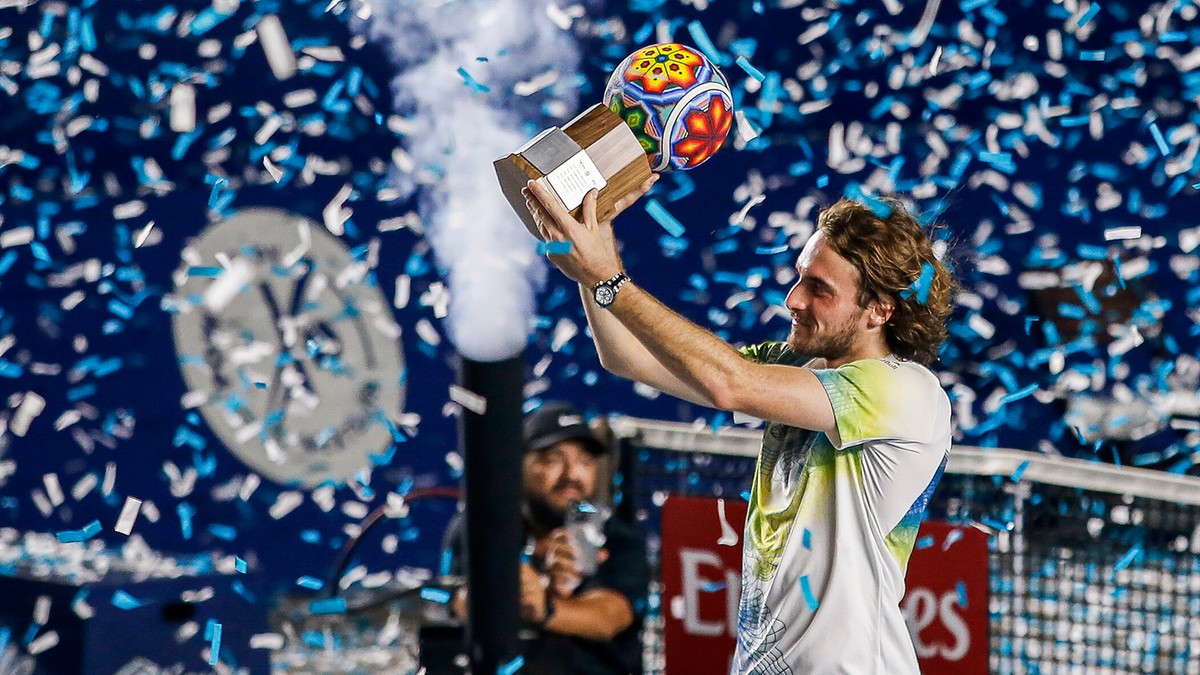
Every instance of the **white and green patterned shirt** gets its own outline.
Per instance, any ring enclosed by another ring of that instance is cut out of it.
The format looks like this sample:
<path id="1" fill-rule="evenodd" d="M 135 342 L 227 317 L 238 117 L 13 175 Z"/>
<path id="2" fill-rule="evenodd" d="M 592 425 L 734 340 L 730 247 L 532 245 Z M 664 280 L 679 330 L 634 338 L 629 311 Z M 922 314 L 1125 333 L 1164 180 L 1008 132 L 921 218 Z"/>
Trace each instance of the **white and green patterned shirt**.
<path id="1" fill-rule="evenodd" d="M 924 510 L 945 466 L 951 441 L 950 404 L 936 377 L 922 365 L 892 357 L 859 360 L 834 369 L 822 369 L 820 360 L 810 362 L 792 353 L 785 343 L 767 343 L 742 349 L 743 356 L 757 361 L 812 368 L 831 399 L 837 430 L 827 434 L 774 423 L 767 425 L 750 495 L 744 540 L 742 596 L 738 624 L 738 644 L 731 671 L 736 675 L 824 675 L 828 674 L 917 675 L 919 671 L 914 648 L 899 606 L 904 593 L 904 575 Z"/>

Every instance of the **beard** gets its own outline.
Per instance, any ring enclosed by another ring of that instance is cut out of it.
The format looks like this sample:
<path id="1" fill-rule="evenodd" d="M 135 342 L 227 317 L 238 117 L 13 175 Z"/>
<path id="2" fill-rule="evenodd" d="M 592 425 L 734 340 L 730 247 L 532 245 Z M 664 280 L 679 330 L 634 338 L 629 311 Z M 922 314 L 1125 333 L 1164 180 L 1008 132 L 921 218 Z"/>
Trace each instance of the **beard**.
<path id="1" fill-rule="evenodd" d="M 550 529 L 555 529 L 563 526 L 565 522 L 566 507 L 554 504 L 547 494 L 543 494 L 527 489 L 525 496 L 528 517 L 535 524 Z M 575 490 L 579 496 L 574 498 L 584 502 L 589 498 L 581 485 L 572 481 L 567 481 L 553 486 L 550 491 L 552 493 L 571 488 Z"/>
<path id="2" fill-rule="evenodd" d="M 828 361 L 844 358 L 854 346 L 858 332 L 856 324 L 856 317 L 850 317 L 844 322 L 827 331 L 820 330 L 815 323 L 804 323 L 800 326 L 793 325 L 790 330 L 787 342 L 793 353 L 800 354 L 810 358 L 823 358 Z"/>
<path id="3" fill-rule="evenodd" d="M 552 530 L 565 526 L 565 511 L 560 510 L 553 506 L 549 502 L 539 495 L 529 494 L 526 498 L 527 517 L 534 525 L 547 530 Z"/>

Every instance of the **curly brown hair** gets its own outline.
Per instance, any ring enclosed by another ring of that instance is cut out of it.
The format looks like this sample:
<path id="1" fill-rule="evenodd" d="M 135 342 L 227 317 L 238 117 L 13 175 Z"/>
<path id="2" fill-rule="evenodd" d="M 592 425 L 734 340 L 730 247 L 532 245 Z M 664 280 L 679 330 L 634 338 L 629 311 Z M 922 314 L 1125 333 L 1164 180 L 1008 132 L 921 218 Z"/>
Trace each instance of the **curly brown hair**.
<path id="1" fill-rule="evenodd" d="M 870 206 L 850 199 L 843 199 L 823 210 L 818 217 L 818 226 L 835 252 L 852 264 L 859 272 L 858 304 L 866 308 L 872 300 L 894 305 L 893 313 L 883 330 L 888 347 L 898 356 L 927 366 L 935 361 L 941 345 L 947 336 L 947 322 L 958 285 L 948 267 L 936 255 L 929 235 L 903 203 L 893 198 L 876 198 L 878 202 Z"/>

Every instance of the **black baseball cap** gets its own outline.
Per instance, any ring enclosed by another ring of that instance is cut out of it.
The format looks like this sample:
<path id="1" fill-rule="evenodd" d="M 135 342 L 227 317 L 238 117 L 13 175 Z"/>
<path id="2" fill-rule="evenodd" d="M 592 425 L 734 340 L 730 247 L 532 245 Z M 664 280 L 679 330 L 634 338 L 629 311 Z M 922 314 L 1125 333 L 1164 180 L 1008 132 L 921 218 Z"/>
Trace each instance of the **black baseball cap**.
<path id="1" fill-rule="evenodd" d="M 541 451 L 561 441 L 570 439 L 579 440 L 592 455 L 604 455 L 608 449 L 591 431 L 583 414 L 570 403 L 561 401 L 546 402 L 541 407 L 525 416 L 523 425 L 525 442 L 527 451 Z"/>

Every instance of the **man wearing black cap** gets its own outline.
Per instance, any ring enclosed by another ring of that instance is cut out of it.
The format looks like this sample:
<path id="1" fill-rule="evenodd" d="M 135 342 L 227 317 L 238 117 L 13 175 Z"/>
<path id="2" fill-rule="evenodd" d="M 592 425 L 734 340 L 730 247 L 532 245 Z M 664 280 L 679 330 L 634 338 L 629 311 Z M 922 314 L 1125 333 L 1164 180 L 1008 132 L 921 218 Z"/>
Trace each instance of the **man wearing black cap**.
<path id="1" fill-rule="evenodd" d="M 587 675 L 641 673 L 640 630 L 649 579 L 644 542 L 615 517 L 603 522 L 603 544 L 595 555 L 596 565 L 589 565 L 587 546 L 581 547 L 565 527 L 567 512 L 593 500 L 598 488 L 599 461 L 608 453 L 608 447 L 597 439 L 581 413 L 567 402 L 551 402 L 526 416 L 524 423 L 526 453 L 523 462 L 524 502 L 521 510 L 527 537 L 526 556 L 521 564 L 520 615 L 536 633 L 526 647 L 524 672 L 530 675 L 573 674 Z M 460 574 L 464 565 L 465 519 L 460 515 L 449 526 L 445 539 L 444 574 Z M 465 594 L 455 597 L 456 614 L 464 615 Z"/>

